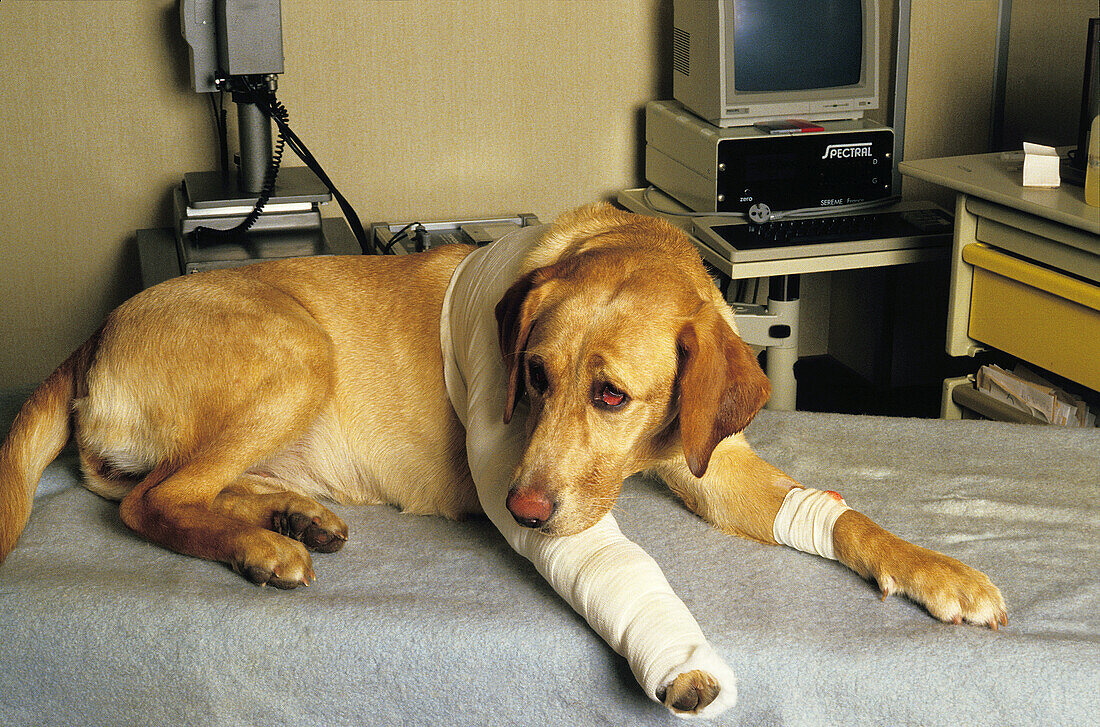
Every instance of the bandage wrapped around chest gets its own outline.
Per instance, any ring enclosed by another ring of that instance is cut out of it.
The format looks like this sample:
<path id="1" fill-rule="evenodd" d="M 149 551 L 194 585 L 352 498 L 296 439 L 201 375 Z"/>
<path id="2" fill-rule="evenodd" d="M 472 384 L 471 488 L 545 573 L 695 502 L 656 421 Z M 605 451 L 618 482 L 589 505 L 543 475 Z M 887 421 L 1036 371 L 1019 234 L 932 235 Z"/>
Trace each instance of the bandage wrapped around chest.
<path id="1" fill-rule="evenodd" d="M 507 378 L 498 342 L 494 307 L 512 282 L 518 279 L 523 258 L 539 233 L 538 228 L 526 228 L 488 247 L 479 249 L 466 258 L 453 277 L 444 302 L 441 333 L 447 389 L 456 413 L 465 427 L 468 462 L 484 512 L 516 551 L 530 560 L 552 586 L 614 650 L 626 658 L 638 682 L 653 701 L 679 675 L 698 668 L 718 679 L 721 689 L 717 699 L 698 714 L 710 718 L 735 703 L 735 677 L 726 663 L 716 654 L 682 601 L 675 595 L 655 560 L 623 535 L 609 513 L 588 530 L 568 537 L 551 537 L 517 524 L 505 506 L 507 493 L 525 445 L 524 409 L 519 408 L 509 424 L 503 424 Z"/>

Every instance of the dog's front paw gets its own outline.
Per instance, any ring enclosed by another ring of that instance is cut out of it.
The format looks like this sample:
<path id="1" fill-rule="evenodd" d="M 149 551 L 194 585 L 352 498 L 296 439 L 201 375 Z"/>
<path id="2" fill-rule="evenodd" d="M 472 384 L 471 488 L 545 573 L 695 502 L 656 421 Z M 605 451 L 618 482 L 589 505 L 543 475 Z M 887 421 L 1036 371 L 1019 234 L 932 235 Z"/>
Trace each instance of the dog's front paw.
<path id="1" fill-rule="evenodd" d="M 301 543 L 270 531 L 255 529 L 243 534 L 238 543 L 230 564 L 236 571 L 254 584 L 274 586 L 283 589 L 291 589 L 303 585 L 309 586 L 315 578 L 310 555 Z"/>
<path id="2" fill-rule="evenodd" d="M 874 575 L 884 598 L 895 593 L 904 595 L 925 607 L 932 616 L 944 622 L 958 624 L 965 622 L 995 629 L 1008 623 L 1006 604 L 1000 591 L 985 574 L 950 557 L 930 550 L 910 545 L 911 551 Z"/>
<path id="3" fill-rule="evenodd" d="M 677 676 L 670 685 L 658 691 L 657 697 L 667 707 L 675 712 L 690 714 L 697 714 L 715 701 L 721 690 L 718 680 L 710 674 L 701 670 L 693 670 Z"/>
<path id="4" fill-rule="evenodd" d="M 709 643 L 703 643 L 695 648 L 684 662 L 669 671 L 658 683 L 653 695 L 675 715 L 684 718 L 698 717 L 713 718 L 734 704 L 737 698 L 736 677 L 728 665 L 714 650 Z"/>

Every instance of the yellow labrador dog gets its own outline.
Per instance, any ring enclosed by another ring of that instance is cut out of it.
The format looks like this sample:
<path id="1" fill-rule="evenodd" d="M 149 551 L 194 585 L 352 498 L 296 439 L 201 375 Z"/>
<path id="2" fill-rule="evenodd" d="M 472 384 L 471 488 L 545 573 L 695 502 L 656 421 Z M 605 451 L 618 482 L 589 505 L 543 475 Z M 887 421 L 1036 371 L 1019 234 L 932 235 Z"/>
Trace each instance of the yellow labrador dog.
<path id="1" fill-rule="evenodd" d="M 483 351 L 502 372 L 503 419 L 523 416 L 522 436 L 506 488 L 480 499 L 467 449 L 468 404 L 454 405 L 440 325 L 455 305 L 448 282 L 473 249 L 455 244 L 412 256 L 295 259 L 172 279 L 128 300 L 30 396 L 0 450 L 0 561 L 12 550 L 27 520 L 36 484 L 49 461 L 75 436 L 89 489 L 119 502 L 122 521 L 139 535 L 176 552 L 226 563 L 253 582 L 291 589 L 315 579 L 309 551 L 336 552 L 349 537 L 344 523 L 314 498 L 396 506 L 408 512 L 457 518 L 505 507 L 519 528 L 556 538 L 583 533 L 609 513 L 625 477 L 639 471 L 657 472 L 689 509 L 725 532 L 775 544 L 777 517 L 790 493 L 802 487 L 753 453 L 740 433 L 769 397 L 769 385 L 750 350 L 736 334 L 733 317 L 684 234 L 664 222 L 597 205 L 573 212 L 535 232 L 495 308 L 493 351 Z M 829 544 L 836 558 L 889 593 L 904 593 L 942 621 L 1005 624 L 1005 601 L 986 576 L 954 559 L 904 542 L 851 509 L 836 518 Z M 678 712 L 702 712 L 721 689 L 704 668 L 658 687 L 656 696 Z"/>

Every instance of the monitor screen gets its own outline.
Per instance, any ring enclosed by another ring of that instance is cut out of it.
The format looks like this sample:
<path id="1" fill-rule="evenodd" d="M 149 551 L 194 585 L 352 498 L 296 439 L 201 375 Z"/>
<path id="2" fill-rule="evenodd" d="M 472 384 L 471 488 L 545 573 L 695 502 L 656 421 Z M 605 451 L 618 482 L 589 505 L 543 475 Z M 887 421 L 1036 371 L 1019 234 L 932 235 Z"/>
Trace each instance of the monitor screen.
<path id="1" fill-rule="evenodd" d="M 734 7 L 733 80 L 736 93 L 747 93 L 823 89 L 855 85 L 861 82 L 864 25 L 861 0 L 737 0 Z"/>

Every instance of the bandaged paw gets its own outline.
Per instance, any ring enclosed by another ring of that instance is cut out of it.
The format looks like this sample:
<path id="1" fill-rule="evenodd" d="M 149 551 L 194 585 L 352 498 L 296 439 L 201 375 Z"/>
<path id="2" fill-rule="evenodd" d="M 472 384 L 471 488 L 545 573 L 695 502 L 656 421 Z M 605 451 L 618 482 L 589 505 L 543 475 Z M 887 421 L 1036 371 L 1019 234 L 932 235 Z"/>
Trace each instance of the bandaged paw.
<path id="1" fill-rule="evenodd" d="M 610 513 L 586 531 L 571 536 L 550 537 L 517 525 L 502 509 L 488 505 L 486 512 L 518 552 L 528 557 L 548 581 L 629 664 L 640 685 L 650 698 L 667 705 L 674 714 L 684 717 L 714 717 L 736 701 L 736 680 L 731 669 L 711 646 L 683 602 L 676 596 L 656 562 L 638 546 L 623 536 Z M 685 706 L 679 709 L 665 696 L 680 675 L 701 671 L 677 686 L 673 698 Z"/>
<path id="2" fill-rule="evenodd" d="M 778 543 L 809 553 L 836 560 L 833 542 L 833 528 L 840 515 L 850 509 L 838 493 L 828 491 L 796 487 L 788 492 L 773 525 L 773 536 Z"/>
<path id="3" fill-rule="evenodd" d="M 736 703 L 736 677 L 724 660 L 716 654 L 708 642 L 695 648 L 687 660 L 669 672 L 661 681 L 655 695 L 658 701 L 665 703 L 673 714 L 682 718 L 713 718 Z M 709 699 L 708 703 L 699 708 L 692 703 L 677 705 L 677 701 L 686 698 L 690 703 L 698 698 Z M 685 694 L 696 690 L 699 695 Z M 713 696 L 713 688 L 717 688 L 717 694 Z M 680 694 L 669 693 L 678 689 Z"/>

